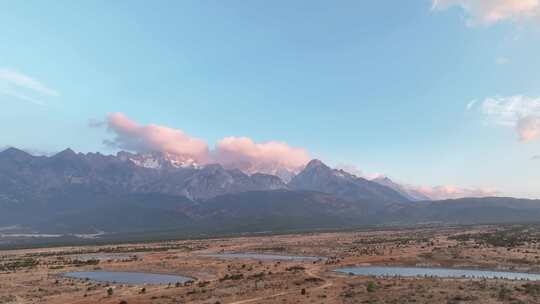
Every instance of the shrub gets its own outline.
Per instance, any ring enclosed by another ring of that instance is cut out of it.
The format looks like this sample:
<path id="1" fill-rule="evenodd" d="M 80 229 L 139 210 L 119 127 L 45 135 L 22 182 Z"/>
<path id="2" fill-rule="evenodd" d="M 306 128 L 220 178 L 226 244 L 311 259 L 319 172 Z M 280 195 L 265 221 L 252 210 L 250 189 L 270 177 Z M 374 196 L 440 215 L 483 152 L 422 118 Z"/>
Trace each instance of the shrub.
<path id="1" fill-rule="evenodd" d="M 377 288 L 376 284 L 374 283 L 376 282 L 370 281 L 367 283 L 367 287 L 366 287 L 368 292 L 375 292 Z"/>

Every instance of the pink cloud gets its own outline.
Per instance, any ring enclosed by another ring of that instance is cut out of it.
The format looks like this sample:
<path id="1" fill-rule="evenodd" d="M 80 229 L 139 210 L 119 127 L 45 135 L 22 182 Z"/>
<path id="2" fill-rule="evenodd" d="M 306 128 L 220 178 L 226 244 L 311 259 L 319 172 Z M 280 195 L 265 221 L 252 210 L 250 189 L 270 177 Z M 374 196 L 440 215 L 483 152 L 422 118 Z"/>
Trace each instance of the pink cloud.
<path id="1" fill-rule="evenodd" d="M 437 10 L 443 10 L 453 6 L 457 6 L 464 10 L 468 17 L 468 25 L 491 25 L 503 21 L 521 22 L 533 19 L 539 20 L 540 16 L 540 0 L 433 0 L 432 5 L 432 9 Z"/>
<path id="2" fill-rule="evenodd" d="M 412 189 L 421 193 L 434 200 L 450 199 L 454 199 L 466 197 L 482 197 L 495 196 L 499 194 L 498 192 L 492 189 L 476 188 L 462 188 L 450 185 L 445 185 L 443 186 L 437 186 L 433 187 L 423 186 L 416 187 L 412 186 L 408 186 Z"/>
<path id="3" fill-rule="evenodd" d="M 516 125 L 516 129 L 519 135 L 520 141 L 529 141 L 536 138 L 540 135 L 540 117 L 532 116 L 528 116 L 523 118 L 519 119 Z"/>
<path id="4" fill-rule="evenodd" d="M 115 134 L 115 138 L 106 142 L 106 144 L 117 148 L 140 152 L 163 152 L 186 158 L 190 158 L 200 162 L 206 161 L 208 154 L 208 146 L 206 142 L 200 139 L 188 136 L 181 130 L 153 124 L 141 125 L 130 119 L 122 113 L 110 113 L 106 119 L 108 129 Z"/>
<path id="5" fill-rule="evenodd" d="M 247 172 L 253 172 L 276 173 L 277 168 L 295 172 L 301 169 L 310 159 L 309 155 L 304 149 L 291 147 L 285 143 L 273 141 L 262 143 L 255 143 L 250 138 L 244 137 L 226 137 L 217 142 L 214 153 L 215 160 L 227 167 L 231 167 L 238 168 Z"/>
<path id="6" fill-rule="evenodd" d="M 274 141 L 262 143 L 256 143 L 248 137 L 226 137 L 218 141 L 214 150 L 210 151 L 207 144 L 204 140 L 192 137 L 186 134 L 181 130 L 153 124 L 141 125 L 130 119 L 122 113 L 110 113 L 106 119 L 107 129 L 116 135 L 113 139 L 105 141 L 107 145 L 117 148 L 141 153 L 154 152 L 161 152 L 185 159 L 192 159 L 200 164 L 219 163 L 228 168 L 237 168 L 248 173 L 258 172 L 282 175 L 288 172 L 298 172 L 311 159 L 304 149 L 291 147 L 285 143 Z M 94 122 L 89 125 L 98 127 L 102 124 Z"/>
<path id="7" fill-rule="evenodd" d="M 501 97 L 489 97 L 484 100 L 481 106 L 481 111 L 489 121 L 501 126 L 513 128 L 518 134 L 520 141 L 526 142 L 534 139 L 540 136 L 540 98 L 520 95 L 515 96 Z"/>

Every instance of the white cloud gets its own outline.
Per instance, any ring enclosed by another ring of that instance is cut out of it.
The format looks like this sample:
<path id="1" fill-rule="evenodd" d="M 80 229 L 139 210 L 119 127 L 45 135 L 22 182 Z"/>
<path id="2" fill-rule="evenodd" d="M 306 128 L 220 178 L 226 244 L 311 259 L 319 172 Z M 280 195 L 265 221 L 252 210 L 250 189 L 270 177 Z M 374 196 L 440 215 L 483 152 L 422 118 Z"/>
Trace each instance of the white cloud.
<path id="1" fill-rule="evenodd" d="M 540 134 L 540 98 L 536 98 L 520 95 L 505 97 L 487 97 L 482 103 L 481 108 L 481 112 L 487 117 L 488 121 L 499 125 L 515 129 L 521 141 L 529 141 L 537 138 Z"/>
<path id="2" fill-rule="evenodd" d="M 45 103 L 39 99 L 43 97 L 56 97 L 60 95 L 58 91 L 50 88 L 39 81 L 25 74 L 12 70 L 4 68 L 0 68 L 0 94 L 28 102 L 38 105 L 42 105 Z"/>
<path id="3" fill-rule="evenodd" d="M 464 11 L 467 17 L 467 24 L 471 26 L 475 26 L 479 25 L 488 26 L 499 22 L 508 21 L 516 23 L 521 23 L 533 20 L 540 21 L 540 0 L 432 0 L 432 10 L 444 10 L 453 7 L 459 7 Z"/>

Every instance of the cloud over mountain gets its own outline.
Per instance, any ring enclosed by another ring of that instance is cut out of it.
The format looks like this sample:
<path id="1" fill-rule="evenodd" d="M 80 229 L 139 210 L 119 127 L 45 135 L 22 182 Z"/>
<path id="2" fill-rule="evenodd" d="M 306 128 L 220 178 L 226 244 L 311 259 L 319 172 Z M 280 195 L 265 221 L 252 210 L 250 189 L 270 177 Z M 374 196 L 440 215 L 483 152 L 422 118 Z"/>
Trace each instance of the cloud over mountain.
<path id="1" fill-rule="evenodd" d="M 207 143 L 201 139 L 190 136 L 181 130 L 154 124 L 142 125 L 132 120 L 122 113 L 110 113 L 106 118 L 105 124 L 108 130 L 114 134 L 114 139 L 104 141 L 107 145 L 112 147 L 141 153 L 156 152 L 162 152 L 186 159 L 191 159 L 201 164 L 218 163 L 228 168 L 237 168 L 249 173 L 259 172 L 277 174 L 282 170 L 297 172 L 310 160 L 309 154 L 302 148 L 291 147 L 284 142 L 272 141 L 261 143 L 255 143 L 252 139 L 245 137 L 226 137 L 216 142 L 215 149 L 210 150 Z M 102 124 L 93 122 L 92 126 L 98 127 Z"/>
<path id="2" fill-rule="evenodd" d="M 467 14 L 467 24 L 472 26 L 479 25 L 488 26 L 502 21 L 521 22 L 532 20 L 540 20 L 540 0 L 432 0 L 432 10 L 444 10 L 454 6 L 459 7 Z"/>
<path id="3" fill-rule="evenodd" d="M 107 116 L 106 121 L 108 130 L 114 133 L 115 137 L 111 140 L 106 140 L 105 143 L 110 146 L 121 149 L 145 153 L 150 152 L 162 152 L 193 159 L 202 163 L 206 161 L 208 156 L 208 146 L 205 141 L 190 136 L 186 134 L 181 130 L 153 124 L 141 125 L 130 119 L 122 113 L 111 113 Z"/>
<path id="4" fill-rule="evenodd" d="M 225 137 L 217 142 L 214 153 L 215 160 L 227 167 L 234 167 L 249 172 L 259 172 L 272 173 L 277 168 L 282 168 L 291 171 L 299 171 L 310 159 L 309 155 L 304 149 L 291 147 L 283 142 L 272 141 L 264 143 L 255 143 L 250 138 L 244 137 Z"/>

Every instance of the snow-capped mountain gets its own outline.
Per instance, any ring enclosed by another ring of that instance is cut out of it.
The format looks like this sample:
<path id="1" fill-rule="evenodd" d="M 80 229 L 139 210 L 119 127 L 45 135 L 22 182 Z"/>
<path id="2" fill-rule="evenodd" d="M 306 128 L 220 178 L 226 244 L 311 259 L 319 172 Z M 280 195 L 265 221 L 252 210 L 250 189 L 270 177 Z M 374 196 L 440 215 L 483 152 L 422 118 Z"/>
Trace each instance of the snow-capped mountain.
<path id="1" fill-rule="evenodd" d="M 125 161 L 128 160 L 132 162 L 136 165 L 141 167 L 153 169 L 181 168 L 200 168 L 201 166 L 193 159 L 167 153 L 163 152 L 152 152 L 140 154 L 136 154 L 124 151 L 116 153 L 118 158 Z"/>

